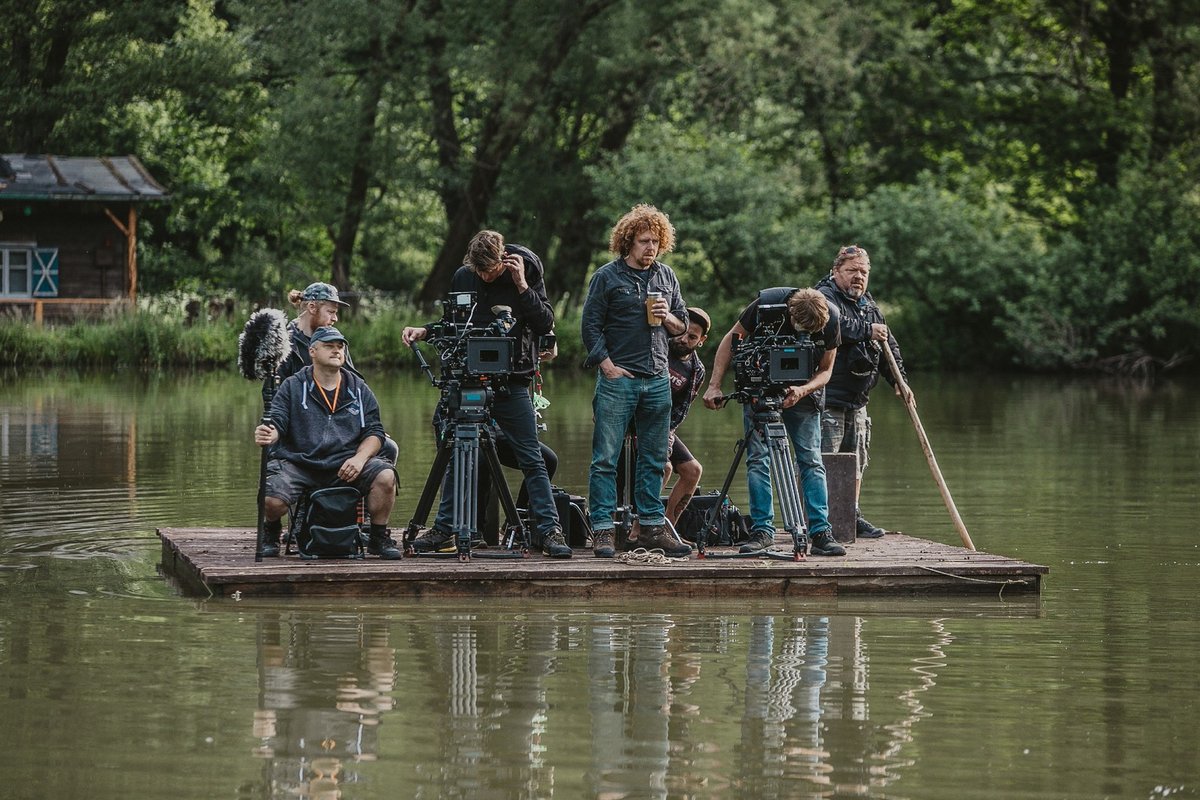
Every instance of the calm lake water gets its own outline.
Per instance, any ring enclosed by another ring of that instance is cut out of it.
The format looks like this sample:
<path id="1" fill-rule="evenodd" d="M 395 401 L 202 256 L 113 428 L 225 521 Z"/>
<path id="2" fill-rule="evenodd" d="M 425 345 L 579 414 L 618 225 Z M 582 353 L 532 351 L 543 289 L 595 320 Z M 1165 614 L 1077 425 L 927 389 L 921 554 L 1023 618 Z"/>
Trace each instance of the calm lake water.
<path id="1" fill-rule="evenodd" d="M 230 375 L 145 376 L 126 372 L 110 376 L 4 374 L 0 394 L 0 798 L 152 798 L 641 797 L 1135 798 L 1200 797 L 1200 534 L 1197 530 L 1200 446 L 1200 384 L 1168 381 L 1149 388 L 1096 380 L 916 376 L 922 420 L 976 546 L 1050 566 L 1043 596 L 787 602 L 571 603 L 200 600 L 183 597 L 160 575 L 157 526 L 253 525 L 258 461 L 249 434 L 260 412 L 257 387 Z M 880 389 L 872 403 L 875 445 L 862 500 L 867 517 L 884 526 L 946 542 L 958 541 L 900 402 Z M 432 387 L 409 374 L 374 377 L 386 424 L 403 446 L 405 469 L 394 525 L 408 521 L 432 456 Z M 557 484 L 585 494 L 592 382 L 550 375 L 546 440 L 563 458 Z M 740 428 L 739 412 L 695 409 L 682 432 L 706 467 L 705 487 L 718 488 Z M 744 506 L 745 481 L 738 476 L 733 499 Z"/>

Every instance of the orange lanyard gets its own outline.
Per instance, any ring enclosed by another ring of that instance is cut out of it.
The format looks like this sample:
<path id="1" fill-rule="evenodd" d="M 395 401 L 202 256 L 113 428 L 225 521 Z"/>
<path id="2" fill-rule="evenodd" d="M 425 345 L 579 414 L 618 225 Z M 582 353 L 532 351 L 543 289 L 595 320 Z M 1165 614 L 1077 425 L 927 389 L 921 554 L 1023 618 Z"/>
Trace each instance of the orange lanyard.
<path id="1" fill-rule="evenodd" d="M 340 392 L 341 380 L 341 376 L 339 371 L 337 384 L 334 391 L 332 403 L 319 382 L 313 381 L 319 391 L 324 401 L 330 410 L 331 414 L 335 412 Z"/>

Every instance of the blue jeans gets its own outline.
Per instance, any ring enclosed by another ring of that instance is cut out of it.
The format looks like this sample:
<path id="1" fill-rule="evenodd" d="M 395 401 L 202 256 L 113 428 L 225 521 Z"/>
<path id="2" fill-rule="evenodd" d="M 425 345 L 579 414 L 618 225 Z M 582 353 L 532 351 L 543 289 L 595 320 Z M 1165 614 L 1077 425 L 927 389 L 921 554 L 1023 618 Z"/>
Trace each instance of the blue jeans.
<path id="1" fill-rule="evenodd" d="M 605 531 L 614 529 L 613 515 L 616 509 L 616 468 L 619 455 L 630 421 L 634 423 L 638 444 L 635 468 L 633 505 L 643 526 L 662 525 L 666 519 L 660 493 L 668 446 L 671 405 L 670 381 L 666 374 L 649 378 L 606 378 L 599 372 L 593 401 L 594 423 L 592 459 L 589 476 L 589 514 L 594 531 Z"/>
<path id="2" fill-rule="evenodd" d="M 504 433 L 519 468 L 523 472 L 528 493 L 528 508 L 534 527 L 540 536 L 545 537 L 560 525 L 548 475 L 537 434 L 535 416 L 528 388 L 524 386 L 512 386 L 504 397 L 498 392 L 492 404 L 492 417 Z M 447 470 L 442 486 L 441 500 L 434 525 L 438 530 L 450 532 L 452 528 L 453 502 L 455 492 L 452 464 Z M 487 469 L 487 463 L 481 451 L 479 464 L 481 470 Z"/>
<path id="3" fill-rule="evenodd" d="M 809 533 L 813 534 L 832 528 L 828 518 L 828 496 L 825 470 L 821 456 L 821 415 L 815 410 L 794 407 L 782 410 L 782 419 L 793 447 L 800 479 Z M 752 412 L 748 403 L 744 408 L 744 426 L 749 442 L 746 458 L 751 524 L 753 530 L 774 531 L 774 514 L 769 453 L 765 440 L 753 431 Z"/>

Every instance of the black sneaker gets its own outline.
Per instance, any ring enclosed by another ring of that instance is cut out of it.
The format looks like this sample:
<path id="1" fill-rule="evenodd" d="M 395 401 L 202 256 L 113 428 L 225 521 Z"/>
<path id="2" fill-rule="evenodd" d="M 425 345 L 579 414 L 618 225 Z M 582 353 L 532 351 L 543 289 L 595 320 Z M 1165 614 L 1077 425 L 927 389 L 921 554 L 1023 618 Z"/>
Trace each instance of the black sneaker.
<path id="1" fill-rule="evenodd" d="M 659 549 L 668 557 L 685 557 L 691 555 L 691 546 L 681 543 L 668 531 L 664 525 L 643 525 L 638 540 L 638 546 L 644 548 L 648 551 Z"/>
<path id="2" fill-rule="evenodd" d="M 555 528 L 547 535 L 543 536 L 542 547 L 542 551 L 543 555 L 553 558 L 571 558 L 573 554 L 572 550 L 566 543 L 562 530 L 559 528 Z"/>
<path id="3" fill-rule="evenodd" d="M 810 540 L 809 552 L 814 555 L 821 556 L 844 556 L 846 552 L 845 548 L 834 540 L 831 529 L 826 529 L 819 532 L 812 534 Z"/>
<path id="4" fill-rule="evenodd" d="M 874 525 L 868 521 L 860 514 L 856 517 L 856 537 L 863 539 L 872 539 L 881 538 L 886 534 L 885 530 Z"/>
<path id="5" fill-rule="evenodd" d="M 612 532 L 610 529 L 593 533 L 593 553 L 596 558 L 613 558 L 615 554 Z"/>
<path id="6" fill-rule="evenodd" d="M 451 533 L 433 528 L 415 539 L 411 545 L 414 552 L 421 553 L 440 552 L 448 545 L 454 547 L 454 538 Z"/>
<path id="7" fill-rule="evenodd" d="M 761 551 L 772 547 L 774 543 L 774 531 L 762 530 L 756 530 L 751 532 L 750 536 L 740 548 L 740 553 L 752 553 Z"/>
<path id="8" fill-rule="evenodd" d="M 396 542 L 388 533 L 377 536 L 372 534 L 369 539 L 367 547 L 367 552 L 373 555 L 376 555 L 385 560 L 396 560 L 401 559 L 403 555 Z"/>

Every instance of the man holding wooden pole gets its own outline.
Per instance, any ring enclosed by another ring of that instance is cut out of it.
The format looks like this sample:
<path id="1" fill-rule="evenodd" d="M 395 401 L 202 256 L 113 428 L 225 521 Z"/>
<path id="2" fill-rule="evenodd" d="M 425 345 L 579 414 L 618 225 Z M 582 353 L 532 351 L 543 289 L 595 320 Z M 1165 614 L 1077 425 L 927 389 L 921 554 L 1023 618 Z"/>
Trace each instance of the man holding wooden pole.
<path id="1" fill-rule="evenodd" d="M 826 388 L 825 408 L 822 414 L 822 452 L 855 452 L 858 456 L 855 492 L 857 538 L 880 538 L 886 532 L 866 520 L 858 506 L 863 474 L 869 461 L 871 421 L 866 408 L 871 390 L 882 375 L 908 403 L 915 404 L 915 398 L 908 387 L 898 344 L 887 328 L 882 312 L 867 289 L 871 267 L 869 255 L 865 249 L 856 245 L 849 245 L 839 250 L 829 274 L 815 286 L 840 313 L 841 344 L 838 349 L 832 375 Z M 891 349 L 898 377 L 893 371 L 891 360 L 882 358 L 884 345 Z"/>

